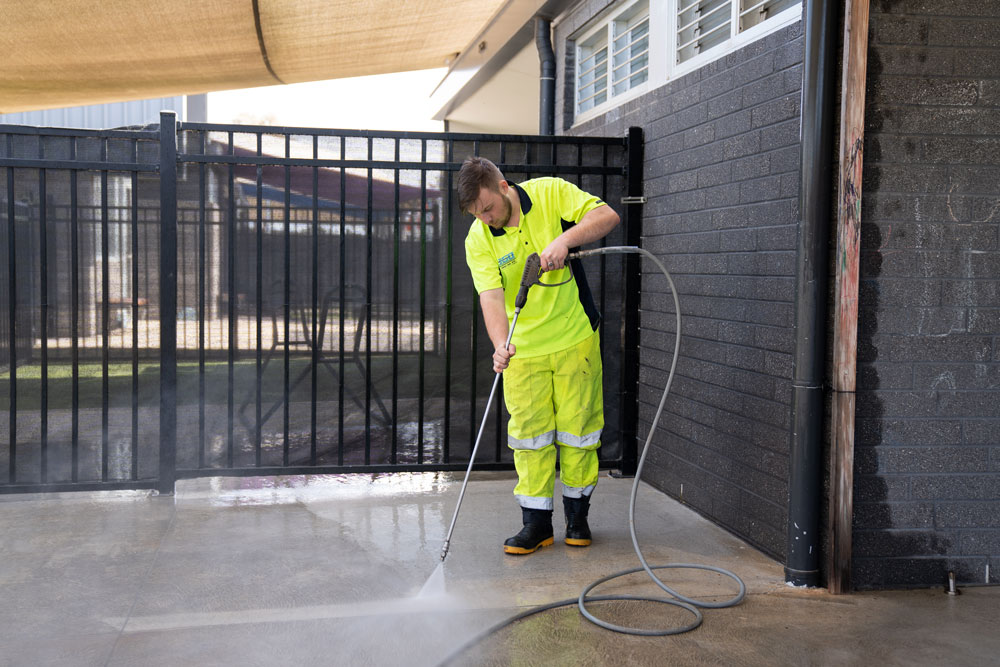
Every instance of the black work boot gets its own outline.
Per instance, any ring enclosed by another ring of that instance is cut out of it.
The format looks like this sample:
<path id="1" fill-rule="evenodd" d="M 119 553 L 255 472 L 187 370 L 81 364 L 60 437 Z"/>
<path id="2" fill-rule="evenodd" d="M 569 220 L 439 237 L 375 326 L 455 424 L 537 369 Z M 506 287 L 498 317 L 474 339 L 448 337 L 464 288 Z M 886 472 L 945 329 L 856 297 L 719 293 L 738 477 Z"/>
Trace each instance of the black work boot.
<path id="1" fill-rule="evenodd" d="M 563 500 L 566 523 L 566 530 L 565 539 L 566 545 L 584 547 L 591 545 L 591 532 L 587 520 L 589 509 L 589 497 L 573 498 L 564 496 Z"/>
<path id="2" fill-rule="evenodd" d="M 505 553 L 521 555 L 532 553 L 541 547 L 553 545 L 554 541 L 554 535 L 552 523 L 553 510 L 543 510 L 522 508 L 523 527 L 518 534 L 506 540 L 503 547 Z"/>

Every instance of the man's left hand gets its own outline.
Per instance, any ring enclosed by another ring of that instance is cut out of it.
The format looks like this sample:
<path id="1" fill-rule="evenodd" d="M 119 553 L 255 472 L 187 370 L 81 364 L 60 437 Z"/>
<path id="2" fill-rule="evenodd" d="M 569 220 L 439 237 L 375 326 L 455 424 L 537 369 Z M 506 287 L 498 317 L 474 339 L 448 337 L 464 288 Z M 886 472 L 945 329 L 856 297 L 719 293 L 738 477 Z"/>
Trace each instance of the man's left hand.
<path id="1" fill-rule="evenodd" d="M 543 271 L 552 271 L 560 269 L 564 267 L 566 258 L 569 252 L 569 250 L 565 243 L 556 238 L 547 246 L 540 255 L 541 267 Z"/>

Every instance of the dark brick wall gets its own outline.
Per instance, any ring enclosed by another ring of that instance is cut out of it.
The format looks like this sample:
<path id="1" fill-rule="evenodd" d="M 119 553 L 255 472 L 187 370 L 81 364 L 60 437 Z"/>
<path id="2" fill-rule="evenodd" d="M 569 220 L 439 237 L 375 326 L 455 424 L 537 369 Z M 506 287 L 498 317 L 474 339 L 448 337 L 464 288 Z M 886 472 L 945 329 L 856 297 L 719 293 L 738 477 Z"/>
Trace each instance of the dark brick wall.
<path id="1" fill-rule="evenodd" d="M 785 549 L 793 329 L 795 244 L 799 181 L 799 125 L 802 51 L 801 24 L 787 27 L 573 129 L 572 125 L 572 52 L 566 38 L 609 3 L 583 2 L 556 27 L 556 49 L 563 57 L 557 77 L 568 86 L 557 93 L 557 113 L 564 133 L 623 136 L 631 125 L 644 127 L 646 140 L 644 232 L 642 246 L 662 257 L 680 292 L 684 336 L 675 382 L 647 461 L 644 479 L 780 559 Z M 665 382 L 673 346 L 673 308 L 666 282 L 653 266 L 645 265 L 641 306 L 640 436 L 644 442 Z"/>
<path id="2" fill-rule="evenodd" d="M 992 584 L 1000 574 L 1000 331 L 1000 28 L 1000 3 L 961 0 L 893 2 L 882 0 L 871 5 L 863 201 L 854 524 L 854 582 L 861 589 L 943 584 L 949 570 L 955 571 L 959 582 L 985 582 L 987 563 Z"/>

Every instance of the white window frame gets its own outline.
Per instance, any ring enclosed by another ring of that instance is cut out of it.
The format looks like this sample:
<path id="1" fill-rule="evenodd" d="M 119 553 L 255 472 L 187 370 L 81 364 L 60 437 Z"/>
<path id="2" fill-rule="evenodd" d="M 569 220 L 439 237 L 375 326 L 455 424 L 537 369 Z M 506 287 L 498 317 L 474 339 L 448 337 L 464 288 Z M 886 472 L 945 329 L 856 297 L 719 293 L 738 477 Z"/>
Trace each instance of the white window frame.
<path id="1" fill-rule="evenodd" d="M 574 90 L 573 109 L 576 122 L 606 113 L 610 109 L 638 96 L 650 90 L 650 83 L 656 75 L 657 65 L 661 60 L 660 54 L 654 47 L 653 27 L 657 20 L 653 13 L 653 5 L 658 3 L 654 0 L 628 0 L 617 5 L 572 40 L 576 56 L 573 74 Z M 613 25 L 616 20 L 639 4 L 649 4 L 649 29 L 647 35 L 649 47 L 648 58 L 648 73 L 645 81 L 621 93 L 614 94 L 613 68 L 613 48 L 614 40 Z M 578 67 L 581 60 L 581 45 L 602 31 L 605 33 L 607 76 L 605 89 L 607 100 L 582 112 L 578 112 L 580 101 L 579 71 Z"/>
<path id="2" fill-rule="evenodd" d="M 677 5 L 690 4 L 691 0 L 649 0 L 649 74 L 645 82 L 618 95 L 613 95 L 611 64 L 612 22 L 642 0 L 625 0 L 604 11 L 569 39 L 576 55 L 573 71 L 573 100 L 574 126 L 600 116 L 628 101 L 664 85 L 668 82 L 681 77 L 733 52 L 769 34 L 800 21 L 802 17 L 803 3 L 799 3 L 744 31 L 739 31 L 740 0 L 729 0 L 731 9 L 730 36 L 723 43 L 680 64 L 676 63 L 677 41 Z M 606 101 L 583 112 L 579 112 L 579 45 L 602 30 L 608 34 L 608 83 Z"/>

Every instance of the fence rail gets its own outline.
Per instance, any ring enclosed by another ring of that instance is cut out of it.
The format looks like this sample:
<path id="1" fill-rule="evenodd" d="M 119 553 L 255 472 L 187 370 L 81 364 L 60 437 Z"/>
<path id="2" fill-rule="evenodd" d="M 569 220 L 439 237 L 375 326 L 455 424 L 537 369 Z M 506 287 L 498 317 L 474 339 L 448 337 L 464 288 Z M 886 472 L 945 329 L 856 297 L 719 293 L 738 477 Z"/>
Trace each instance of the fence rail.
<path id="1" fill-rule="evenodd" d="M 170 492 L 176 479 L 202 476 L 465 469 L 492 378 L 483 362 L 490 355 L 474 290 L 463 261 L 466 221 L 452 196 L 454 175 L 466 155 L 486 155 L 513 181 L 558 173 L 613 204 L 637 186 L 626 178 L 628 158 L 642 139 L 377 132 L 183 123 L 166 113 L 157 127 L 100 131 L 0 126 L 0 406 L 0 426 L 9 443 L 0 449 L 0 492 L 149 488 Z M 634 425 L 625 439 L 618 416 L 636 369 L 623 368 L 622 298 L 629 276 L 622 261 L 602 257 L 589 276 L 604 320 L 606 417 L 602 464 L 627 468 L 634 455 Z M 484 469 L 511 469 L 502 405 L 495 407 L 475 466 Z M 618 237 L 634 236 L 639 217 L 630 205 Z"/>

